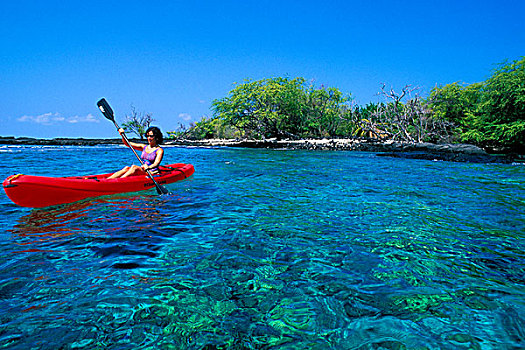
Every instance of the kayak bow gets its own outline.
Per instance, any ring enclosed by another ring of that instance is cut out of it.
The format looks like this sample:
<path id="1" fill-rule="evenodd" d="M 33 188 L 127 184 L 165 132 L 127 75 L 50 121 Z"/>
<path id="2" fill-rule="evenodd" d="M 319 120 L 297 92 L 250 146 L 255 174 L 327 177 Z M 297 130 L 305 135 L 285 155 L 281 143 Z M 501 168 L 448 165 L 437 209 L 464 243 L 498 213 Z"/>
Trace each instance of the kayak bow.
<path id="1" fill-rule="evenodd" d="M 7 195 L 15 204 L 25 207 L 44 207 L 69 203 L 92 197 L 147 190 L 157 186 L 147 175 L 130 176 L 126 178 L 106 179 L 111 174 L 65 177 L 52 177 L 17 174 L 8 177 L 3 183 L 3 187 Z M 159 167 L 161 173 L 155 176 L 155 181 L 159 184 L 170 184 L 187 178 L 194 173 L 194 167 L 190 164 L 182 164 L 178 163 Z"/>

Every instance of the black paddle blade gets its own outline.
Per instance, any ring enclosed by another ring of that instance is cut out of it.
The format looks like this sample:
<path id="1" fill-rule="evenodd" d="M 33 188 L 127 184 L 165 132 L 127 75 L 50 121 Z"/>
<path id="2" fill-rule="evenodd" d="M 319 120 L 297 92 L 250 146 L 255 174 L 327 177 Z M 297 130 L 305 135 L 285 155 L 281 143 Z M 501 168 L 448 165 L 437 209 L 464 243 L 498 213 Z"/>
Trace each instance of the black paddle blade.
<path id="1" fill-rule="evenodd" d="M 97 105 L 100 110 L 106 118 L 114 122 L 114 113 L 112 109 L 108 103 L 105 99 L 104 97 L 97 102 Z"/>
<path id="2" fill-rule="evenodd" d="M 156 189 L 157 189 L 157 193 L 160 194 L 170 194 L 170 193 L 167 188 L 159 184 Z"/>

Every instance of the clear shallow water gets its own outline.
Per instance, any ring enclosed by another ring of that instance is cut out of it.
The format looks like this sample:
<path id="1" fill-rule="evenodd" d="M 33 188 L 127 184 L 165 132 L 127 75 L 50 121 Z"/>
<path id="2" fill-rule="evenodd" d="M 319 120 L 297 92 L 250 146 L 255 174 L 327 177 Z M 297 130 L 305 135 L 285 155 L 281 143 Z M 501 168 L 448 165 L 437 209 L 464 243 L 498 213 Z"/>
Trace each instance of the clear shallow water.
<path id="1" fill-rule="evenodd" d="M 167 148 L 165 163 L 187 162 L 195 165 L 196 173 L 192 178 L 169 186 L 172 195 L 158 196 L 154 191 L 90 200 L 58 207 L 36 210 L 14 206 L 2 191 L 0 195 L 0 249 L 0 347 L 18 349 L 41 348 L 104 348 L 125 349 L 148 348 L 208 349 L 511 349 L 525 346 L 525 166 L 515 165 L 487 165 L 393 159 L 367 153 L 226 149 Z M 61 176 L 110 172 L 130 163 L 135 157 L 123 147 L 0 147 L 1 179 L 15 173 Z"/>

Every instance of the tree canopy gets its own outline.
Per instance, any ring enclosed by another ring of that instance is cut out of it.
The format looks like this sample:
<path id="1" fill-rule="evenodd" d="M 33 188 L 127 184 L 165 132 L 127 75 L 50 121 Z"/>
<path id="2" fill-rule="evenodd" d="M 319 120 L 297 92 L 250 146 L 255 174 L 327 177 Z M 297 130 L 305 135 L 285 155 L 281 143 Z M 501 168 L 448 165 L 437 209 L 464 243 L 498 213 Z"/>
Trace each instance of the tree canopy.
<path id="1" fill-rule="evenodd" d="M 452 123 L 455 127 L 455 134 L 460 141 L 473 143 L 488 147 L 507 147 L 519 151 L 525 150 L 525 56 L 513 62 L 500 64 L 493 72 L 490 78 L 484 82 L 467 85 L 454 83 L 434 88 L 430 95 L 432 109 L 437 116 Z"/>
<path id="2" fill-rule="evenodd" d="M 351 96 L 345 96 L 336 88 L 315 87 L 307 84 L 304 78 L 291 79 L 278 77 L 256 81 L 247 81 L 236 86 L 227 97 L 214 101 L 212 107 L 215 117 L 243 131 L 246 136 L 257 138 L 291 138 L 336 136 L 344 120 L 343 116 L 350 108 Z"/>
<path id="3" fill-rule="evenodd" d="M 383 102 L 358 106 L 354 104 L 351 96 L 334 87 L 318 87 L 300 77 L 294 78 L 278 77 L 254 81 L 248 80 L 235 86 L 226 97 L 212 101 L 213 117 L 201 119 L 182 134 L 189 138 L 242 137 L 259 139 L 361 137 L 418 142 L 468 142 L 484 147 L 505 148 L 518 151 L 525 151 L 525 56 L 518 60 L 499 64 L 486 81 L 470 84 L 457 82 L 434 87 L 427 98 L 422 98 L 419 88 L 407 85 L 398 93 L 383 84 L 379 93 L 383 98 Z"/>

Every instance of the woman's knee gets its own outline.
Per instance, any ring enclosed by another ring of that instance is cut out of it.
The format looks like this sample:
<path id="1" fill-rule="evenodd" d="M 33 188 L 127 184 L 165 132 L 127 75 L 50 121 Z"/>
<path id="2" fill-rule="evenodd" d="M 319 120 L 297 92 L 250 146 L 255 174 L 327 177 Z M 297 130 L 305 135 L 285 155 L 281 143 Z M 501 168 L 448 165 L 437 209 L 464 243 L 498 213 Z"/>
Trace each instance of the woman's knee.
<path id="1" fill-rule="evenodd" d="M 142 171 L 142 168 L 138 166 L 134 165 L 130 167 L 129 168 L 127 172 L 129 174 L 134 174 L 138 173 Z"/>

